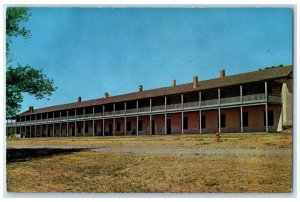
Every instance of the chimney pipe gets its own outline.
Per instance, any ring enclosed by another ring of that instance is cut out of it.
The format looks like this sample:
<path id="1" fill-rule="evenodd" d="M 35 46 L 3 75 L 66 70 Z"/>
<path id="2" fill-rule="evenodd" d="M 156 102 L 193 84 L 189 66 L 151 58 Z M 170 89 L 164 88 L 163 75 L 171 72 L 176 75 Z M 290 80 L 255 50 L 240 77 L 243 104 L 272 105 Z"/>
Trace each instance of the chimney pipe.
<path id="1" fill-rule="evenodd" d="M 139 92 L 142 92 L 143 90 L 143 86 L 141 85 L 139 85 Z"/>
<path id="2" fill-rule="evenodd" d="M 81 102 L 81 97 L 80 95 L 77 99 L 77 102 Z"/>
<path id="3" fill-rule="evenodd" d="M 176 85 L 176 79 L 174 79 L 173 82 L 173 87 L 177 86 Z"/>
<path id="4" fill-rule="evenodd" d="M 194 76 L 193 79 L 193 89 L 197 88 L 198 86 L 198 76 Z"/>
<path id="5" fill-rule="evenodd" d="M 224 78 L 225 76 L 225 71 L 226 70 L 222 69 L 220 71 L 220 78 Z"/>
<path id="6" fill-rule="evenodd" d="M 32 112 L 33 112 L 33 108 L 34 110 L 33 106 L 29 106 L 29 111 Z"/>
<path id="7" fill-rule="evenodd" d="M 107 92 L 104 93 L 104 98 L 108 98 L 109 97 L 109 93 Z"/>

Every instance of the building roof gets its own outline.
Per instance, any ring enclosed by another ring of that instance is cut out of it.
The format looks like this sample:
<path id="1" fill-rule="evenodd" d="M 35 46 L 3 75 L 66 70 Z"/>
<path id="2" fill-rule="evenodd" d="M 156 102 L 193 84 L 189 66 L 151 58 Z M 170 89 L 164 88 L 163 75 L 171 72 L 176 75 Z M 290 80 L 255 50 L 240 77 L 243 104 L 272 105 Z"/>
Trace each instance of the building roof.
<path id="1" fill-rule="evenodd" d="M 43 113 L 62 110 L 77 108 L 99 105 L 110 103 L 114 103 L 127 101 L 147 98 L 156 97 L 174 94 L 185 93 L 189 92 L 216 88 L 237 85 L 256 82 L 285 77 L 289 76 L 293 71 L 291 64 L 290 66 L 276 67 L 245 73 L 227 76 L 220 78 L 215 78 L 213 79 L 200 81 L 198 88 L 193 88 L 192 83 L 188 83 L 175 86 L 172 86 L 154 89 L 114 96 L 106 98 L 102 98 L 90 100 L 79 102 L 70 103 L 61 105 L 52 106 L 38 109 L 34 109 L 32 112 L 28 110 L 18 115 L 20 116 Z"/>

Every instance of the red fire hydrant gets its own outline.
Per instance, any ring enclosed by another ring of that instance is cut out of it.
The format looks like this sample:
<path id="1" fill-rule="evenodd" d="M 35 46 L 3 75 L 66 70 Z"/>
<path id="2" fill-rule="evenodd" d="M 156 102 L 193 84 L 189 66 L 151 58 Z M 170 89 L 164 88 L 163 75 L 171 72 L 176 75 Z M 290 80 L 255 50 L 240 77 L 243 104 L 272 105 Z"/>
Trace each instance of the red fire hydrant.
<path id="1" fill-rule="evenodd" d="M 216 141 L 219 142 L 221 137 L 219 132 L 217 132 L 216 135 Z"/>

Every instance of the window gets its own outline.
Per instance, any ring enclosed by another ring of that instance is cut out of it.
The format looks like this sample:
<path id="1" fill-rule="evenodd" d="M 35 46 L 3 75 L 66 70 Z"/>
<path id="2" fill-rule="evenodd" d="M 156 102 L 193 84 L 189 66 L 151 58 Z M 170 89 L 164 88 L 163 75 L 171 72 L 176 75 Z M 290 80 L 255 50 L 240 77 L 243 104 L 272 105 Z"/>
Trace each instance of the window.
<path id="1" fill-rule="evenodd" d="M 143 124 L 142 120 L 138 120 L 138 130 L 141 131 L 143 130 Z"/>
<path id="2" fill-rule="evenodd" d="M 167 105 L 170 105 L 171 103 L 171 98 L 168 98 L 167 96 Z"/>
<path id="3" fill-rule="evenodd" d="M 127 121 L 126 124 L 126 129 L 127 131 L 131 131 L 131 121 Z"/>
<path id="4" fill-rule="evenodd" d="M 267 87 L 267 93 L 271 95 L 273 91 L 273 87 L 269 85 Z"/>
<path id="5" fill-rule="evenodd" d="M 243 119 L 243 127 L 248 127 L 248 112 L 244 112 L 242 113 Z"/>
<path id="6" fill-rule="evenodd" d="M 203 115 L 201 117 L 201 128 L 206 128 L 206 117 L 207 116 Z"/>
<path id="7" fill-rule="evenodd" d="M 116 130 L 119 131 L 120 131 L 121 124 L 119 123 L 121 122 L 117 122 L 116 125 Z"/>
<path id="8" fill-rule="evenodd" d="M 225 98 L 225 92 L 221 90 L 220 93 L 220 98 Z"/>
<path id="9" fill-rule="evenodd" d="M 188 129 L 188 117 L 184 117 L 183 120 L 183 129 Z"/>
<path id="10" fill-rule="evenodd" d="M 81 125 L 78 125 L 78 133 L 81 133 Z"/>
<path id="11" fill-rule="evenodd" d="M 242 91 L 243 95 L 248 95 L 248 90 L 243 88 Z"/>
<path id="12" fill-rule="evenodd" d="M 85 126 L 85 133 L 89 133 L 89 125 L 87 123 Z"/>
<path id="13" fill-rule="evenodd" d="M 202 101 L 206 100 L 206 96 L 203 94 L 201 94 L 201 101 Z"/>
<path id="14" fill-rule="evenodd" d="M 272 110 L 268 110 L 268 126 L 274 126 L 274 114 Z M 263 114 L 264 118 L 264 126 L 266 126 L 266 121 L 265 110 L 264 112 L 264 116 Z"/>
<path id="15" fill-rule="evenodd" d="M 183 97 L 183 103 L 187 103 L 187 97 Z"/>
<path id="16" fill-rule="evenodd" d="M 56 134 L 56 129 L 54 127 L 54 134 Z"/>
<path id="17" fill-rule="evenodd" d="M 226 114 L 221 114 L 221 128 L 225 128 L 226 126 Z"/>
<path id="18" fill-rule="evenodd" d="M 94 124 L 94 133 L 97 133 L 97 124 Z"/>

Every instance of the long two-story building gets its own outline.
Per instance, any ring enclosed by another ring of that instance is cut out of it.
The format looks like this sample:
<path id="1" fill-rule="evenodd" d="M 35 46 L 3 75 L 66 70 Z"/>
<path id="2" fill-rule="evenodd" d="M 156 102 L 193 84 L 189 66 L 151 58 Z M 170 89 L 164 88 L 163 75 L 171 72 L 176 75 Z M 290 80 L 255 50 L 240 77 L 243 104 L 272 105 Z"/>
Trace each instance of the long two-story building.
<path id="1" fill-rule="evenodd" d="M 115 96 L 104 93 L 104 98 L 83 101 L 78 97 L 77 102 L 37 109 L 31 108 L 8 121 L 7 125 L 9 134 L 21 134 L 26 137 L 42 137 L 116 135 L 186 134 L 220 133 L 251 132 L 272 132 L 281 131 L 283 127 L 288 127 L 292 125 L 292 92 L 293 70 L 292 66 L 280 66 L 241 74 L 226 76 L 224 69 L 220 70 L 220 77 L 208 80 L 199 81 L 197 76 L 192 77 L 194 82 L 178 85 L 174 79 L 171 86 L 156 89 L 146 90 L 140 85 L 137 92 Z"/>

